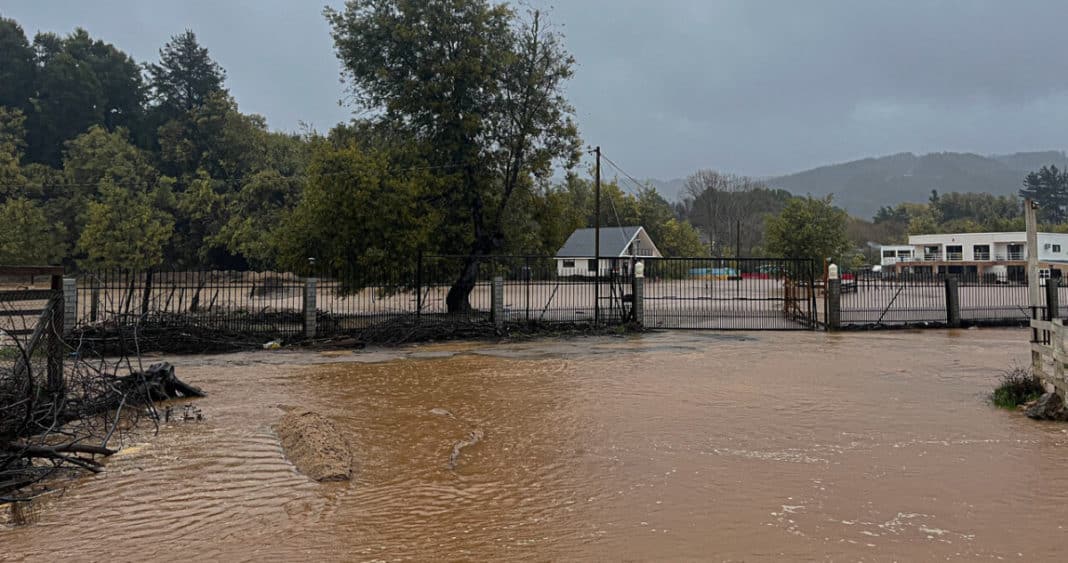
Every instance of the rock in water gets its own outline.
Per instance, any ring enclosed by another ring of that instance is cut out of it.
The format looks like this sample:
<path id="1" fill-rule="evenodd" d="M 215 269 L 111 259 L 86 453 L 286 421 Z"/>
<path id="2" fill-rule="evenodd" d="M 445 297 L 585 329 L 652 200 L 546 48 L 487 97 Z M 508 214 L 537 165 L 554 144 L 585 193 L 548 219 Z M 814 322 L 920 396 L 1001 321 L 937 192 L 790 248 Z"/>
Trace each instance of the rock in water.
<path id="1" fill-rule="evenodd" d="M 1024 412 L 1029 418 L 1040 420 L 1068 421 L 1068 412 L 1060 396 L 1055 393 L 1045 393 L 1031 406 Z"/>
<path id="2" fill-rule="evenodd" d="M 317 481 L 342 481 L 351 479 L 353 468 L 351 448 L 331 420 L 312 411 L 297 409 L 285 413 L 277 425 L 276 429 L 287 457 L 301 473 Z"/>

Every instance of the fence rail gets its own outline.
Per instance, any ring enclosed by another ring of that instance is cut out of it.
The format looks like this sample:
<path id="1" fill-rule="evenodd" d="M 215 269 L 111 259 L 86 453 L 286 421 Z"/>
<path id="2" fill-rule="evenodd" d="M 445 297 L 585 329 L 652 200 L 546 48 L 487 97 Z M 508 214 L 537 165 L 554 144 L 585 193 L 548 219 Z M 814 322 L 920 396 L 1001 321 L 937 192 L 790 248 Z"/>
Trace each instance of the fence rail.
<path id="1" fill-rule="evenodd" d="M 841 327 L 877 327 L 933 325 L 942 326 L 955 323 L 958 318 L 962 325 L 1026 325 L 1030 319 L 1030 305 L 1026 280 L 998 278 L 994 276 L 964 276 L 937 274 L 933 275 L 911 274 L 883 278 L 871 276 L 843 279 L 840 301 Z M 1061 287 L 1062 300 L 1068 298 L 1068 288 Z"/>

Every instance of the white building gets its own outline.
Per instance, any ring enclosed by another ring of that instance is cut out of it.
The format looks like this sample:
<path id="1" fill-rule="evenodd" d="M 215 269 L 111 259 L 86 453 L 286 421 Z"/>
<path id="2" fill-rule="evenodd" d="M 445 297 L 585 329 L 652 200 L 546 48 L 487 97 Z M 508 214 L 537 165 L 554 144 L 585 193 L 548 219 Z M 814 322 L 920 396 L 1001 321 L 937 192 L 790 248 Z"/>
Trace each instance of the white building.
<path id="1" fill-rule="evenodd" d="M 880 245 L 881 265 L 885 267 L 895 265 L 900 261 L 912 261 L 914 248 L 908 245 Z"/>
<path id="2" fill-rule="evenodd" d="M 638 257 L 661 257 L 661 254 L 643 227 L 639 226 L 603 227 L 600 230 L 600 270 L 603 276 L 613 272 L 625 275 L 629 272 L 631 259 Z M 558 275 L 562 277 L 576 276 L 593 277 L 597 269 L 595 255 L 595 229 L 587 228 L 575 230 L 555 256 Z"/>
<path id="3" fill-rule="evenodd" d="M 893 266 L 898 272 L 975 275 L 995 274 L 999 277 L 1022 278 L 1026 270 L 1027 248 L 1025 232 L 1000 232 L 996 233 L 967 233 L 916 235 L 910 236 L 908 246 L 882 246 L 882 265 Z M 1068 234 L 1050 233 L 1038 233 L 1038 260 L 1041 268 L 1052 271 L 1068 270 Z"/>

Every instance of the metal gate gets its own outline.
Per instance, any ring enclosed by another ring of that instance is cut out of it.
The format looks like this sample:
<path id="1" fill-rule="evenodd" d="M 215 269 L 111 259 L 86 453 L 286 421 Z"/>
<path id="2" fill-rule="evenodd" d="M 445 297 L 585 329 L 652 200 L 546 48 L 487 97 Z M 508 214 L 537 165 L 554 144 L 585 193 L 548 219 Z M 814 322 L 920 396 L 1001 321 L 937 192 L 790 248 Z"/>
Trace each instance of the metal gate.
<path id="1" fill-rule="evenodd" d="M 738 330 L 810 330 L 818 327 L 816 288 L 817 270 L 815 261 L 810 259 L 720 258 L 646 258 L 643 305 L 645 326 L 651 328 Z"/>

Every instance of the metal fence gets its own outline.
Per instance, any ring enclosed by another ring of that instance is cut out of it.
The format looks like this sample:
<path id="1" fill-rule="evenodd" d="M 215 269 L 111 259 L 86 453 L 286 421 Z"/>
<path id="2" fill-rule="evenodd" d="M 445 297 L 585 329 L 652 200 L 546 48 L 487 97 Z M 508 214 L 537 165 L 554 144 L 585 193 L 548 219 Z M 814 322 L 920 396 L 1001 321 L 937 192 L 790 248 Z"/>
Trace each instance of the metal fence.
<path id="1" fill-rule="evenodd" d="M 951 276 L 943 274 L 910 274 L 884 277 L 874 276 L 844 276 L 841 285 L 841 322 L 843 327 L 945 326 L 949 320 L 951 302 L 947 300 L 947 281 Z M 1031 314 L 1026 280 L 1014 279 L 1007 280 L 989 276 L 952 276 L 956 282 L 960 318 L 962 325 L 1025 325 Z M 1060 288 L 1061 295 L 1068 298 L 1068 288 Z"/>
<path id="2" fill-rule="evenodd" d="M 645 260 L 644 314 L 645 326 L 652 327 L 697 329 L 792 330 L 814 328 L 817 324 L 817 275 L 815 262 L 811 260 L 776 259 L 657 258 Z"/>

